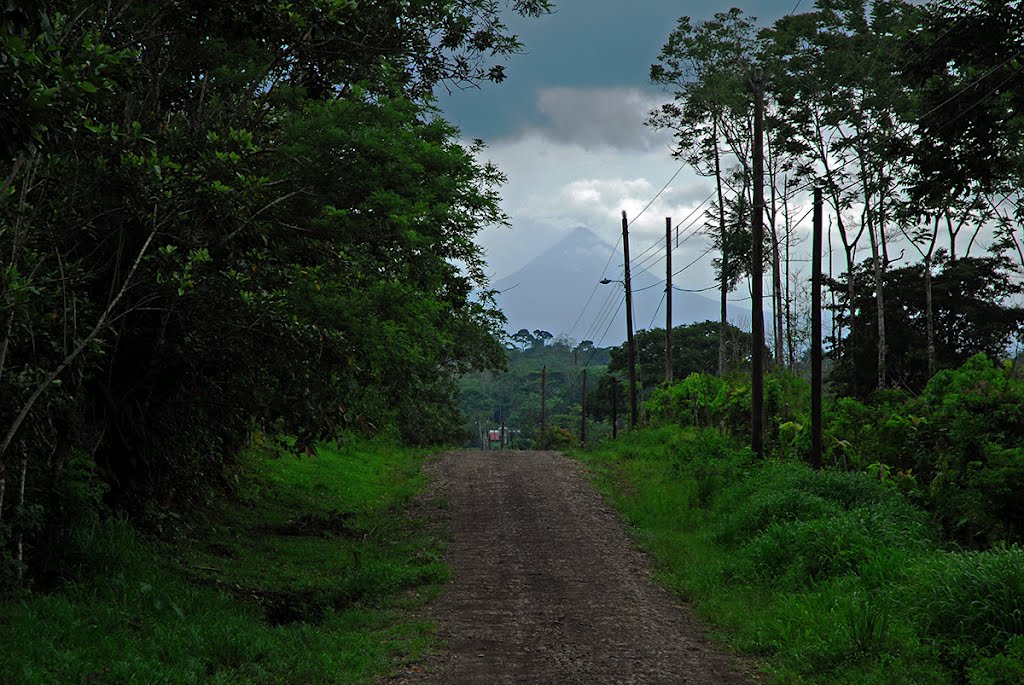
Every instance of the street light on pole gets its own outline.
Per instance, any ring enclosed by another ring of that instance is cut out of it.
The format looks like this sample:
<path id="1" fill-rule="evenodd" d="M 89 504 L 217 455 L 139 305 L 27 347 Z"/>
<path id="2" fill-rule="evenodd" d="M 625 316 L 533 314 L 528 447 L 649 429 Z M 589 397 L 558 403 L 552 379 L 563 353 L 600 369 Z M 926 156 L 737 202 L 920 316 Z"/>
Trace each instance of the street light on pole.
<path id="1" fill-rule="evenodd" d="M 635 346 L 633 331 L 631 298 L 632 296 L 631 289 L 627 287 L 626 282 L 620 280 L 604 278 L 599 283 L 605 285 L 612 283 L 620 283 L 624 286 L 627 305 L 627 351 L 629 386 L 630 412 L 630 427 L 635 428 L 637 423 L 636 369 Z"/>

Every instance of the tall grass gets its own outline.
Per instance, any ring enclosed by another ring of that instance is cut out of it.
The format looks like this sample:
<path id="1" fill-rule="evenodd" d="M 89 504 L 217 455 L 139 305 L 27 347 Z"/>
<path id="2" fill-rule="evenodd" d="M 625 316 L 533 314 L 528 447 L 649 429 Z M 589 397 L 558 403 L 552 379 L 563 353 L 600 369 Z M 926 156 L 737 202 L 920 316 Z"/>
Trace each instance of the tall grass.
<path id="1" fill-rule="evenodd" d="M 944 547 L 930 517 L 892 488 L 865 474 L 810 469 L 802 463 L 780 460 L 754 461 L 749 451 L 714 432 L 666 426 L 639 430 L 579 455 L 588 465 L 599 487 L 620 510 L 639 540 L 658 561 L 658 577 L 672 590 L 689 600 L 734 649 L 759 657 L 772 683 L 969 683 L 973 685 L 1024 683 L 1024 550 L 1012 545 L 986 552 L 965 552 Z"/>
<path id="2" fill-rule="evenodd" d="M 428 645 L 428 625 L 410 619 L 407 609 L 423 601 L 448 574 L 440 561 L 437 541 L 404 515 L 405 505 L 423 484 L 418 470 L 422 455 L 378 442 L 341 449 L 322 448 L 314 459 L 274 458 L 258 449 L 249 454 L 236 497 L 192 522 L 173 544 L 143 539 L 125 520 L 111 520 L 78 529 L 76 546 L 88 552 L 81 574 L 54 593 L 25 596 L 0 608 L 0 683 L 362 683 L 371 681 Z"/>

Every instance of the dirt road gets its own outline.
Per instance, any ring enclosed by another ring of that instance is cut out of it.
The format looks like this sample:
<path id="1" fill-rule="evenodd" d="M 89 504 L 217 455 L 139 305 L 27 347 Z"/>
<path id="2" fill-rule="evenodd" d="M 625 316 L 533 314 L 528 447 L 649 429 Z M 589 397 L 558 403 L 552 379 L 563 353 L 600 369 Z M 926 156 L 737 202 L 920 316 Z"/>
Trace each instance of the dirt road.
<path id="1" fill-rule="evenodd" d="M 731 668 L 731 658 L 718 652 L 703 639 L 697 622 L 670 594 L 651 583 L 645 558 L 632 546 L 617 515 L 596 494 L 579 464 L 555 452 L 448 452 L 428 465 L 432 497 L 444 503 L 451 541 L 446 555 L 455 575 L 452 584 L 429 611 L 446 645 L 442 653 L 397 679 L 401 682 L 479 685 L 502 683 L 587 684 L 605 683 L 742 684 L 751 682 Z"/>

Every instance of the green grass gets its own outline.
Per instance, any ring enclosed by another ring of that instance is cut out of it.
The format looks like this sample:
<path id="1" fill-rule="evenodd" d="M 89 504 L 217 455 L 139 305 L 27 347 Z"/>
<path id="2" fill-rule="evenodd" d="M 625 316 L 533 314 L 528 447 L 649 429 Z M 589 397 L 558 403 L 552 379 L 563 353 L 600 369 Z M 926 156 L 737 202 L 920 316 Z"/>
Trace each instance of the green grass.
<path id="1" fill-rule="evenodd" d="M 273 457 L 259 446 L 244 455 L 236 496 L 200 516 L 172 544 L 143 540 L 126 522 L 113 520 L 80 532 L 75 546 L 89 552 L 81 578 L 50 594 L 30 594 L 0 607 L 0 678 L 5 683 L 365 683 L 415 657 L 430 644 L 430 625 L 410 618 L 410 611 L 431 597 L 449 573 L 440 559 L 440 544 L 422 524 L 408 519 L 405 507 L 423 485 L 420 467 L 424 454 L 378 442 L 320 449 L 314 458 Z"/>
<path id="2" fill-rule="evenodd" d="M 577 455 L 587 464 L 599 488 L 619 510 L 636 537 L 658 563 L 658 580 L 692 604 L 731 648 L 759 659 L 770 683 L 927 684 L 1014 685 L 1024 681 L 1024 550 L 1011 546 L 978 553 L 946 549 L 927 517 L 896 492 L 864 474 L 812 470 L 800 463 L 768 460 L 756 463 L 749 452 L 714 432 L 662 427 L 641 430 Z"/>

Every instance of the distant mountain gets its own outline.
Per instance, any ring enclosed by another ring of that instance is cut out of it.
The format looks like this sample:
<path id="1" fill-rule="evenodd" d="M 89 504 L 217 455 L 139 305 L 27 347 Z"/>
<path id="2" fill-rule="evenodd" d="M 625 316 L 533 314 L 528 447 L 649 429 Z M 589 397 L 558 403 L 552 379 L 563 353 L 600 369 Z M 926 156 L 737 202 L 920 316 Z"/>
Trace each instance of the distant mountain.
<path id="1" fill-rule="evenodd" d="M 618 345 L 626 338 L 624 304 L 613 317 L 607 309 L 602 317 L 602 306 L 608 298 L 609 289 L 622 288 L 620 283 L 600 285 L 575 329 L 570 331 L 600 278 L 614 248 L 588 229 L 580 227 L 514 273 L 493 283 L 492 287 L 501 292 L 496 300 L 508 319 L 507 330 L 513 333 L 523 328 L 547 330 L 555 335 L 568 334 L 575 340 L 590 339 L 599 345 Z M 642 273 L 633 279 L 635 324 L 637 328 L 648 328 L 662 299 L 665 282 L 647 273 Z M 673 326 L 719 319 L 719 304 L 716 300 L 691 293 L 675 291 L 673 295 Z M 750 311 L 729 306 L 729 320 L 742 328 L 749 329 Z M 608 268 L 607 277 L 614 279 L 620 272 L 621 253 L 617 253 Z M 665 327 L 664 309 L 658 312 L 653 327 Z"/>

